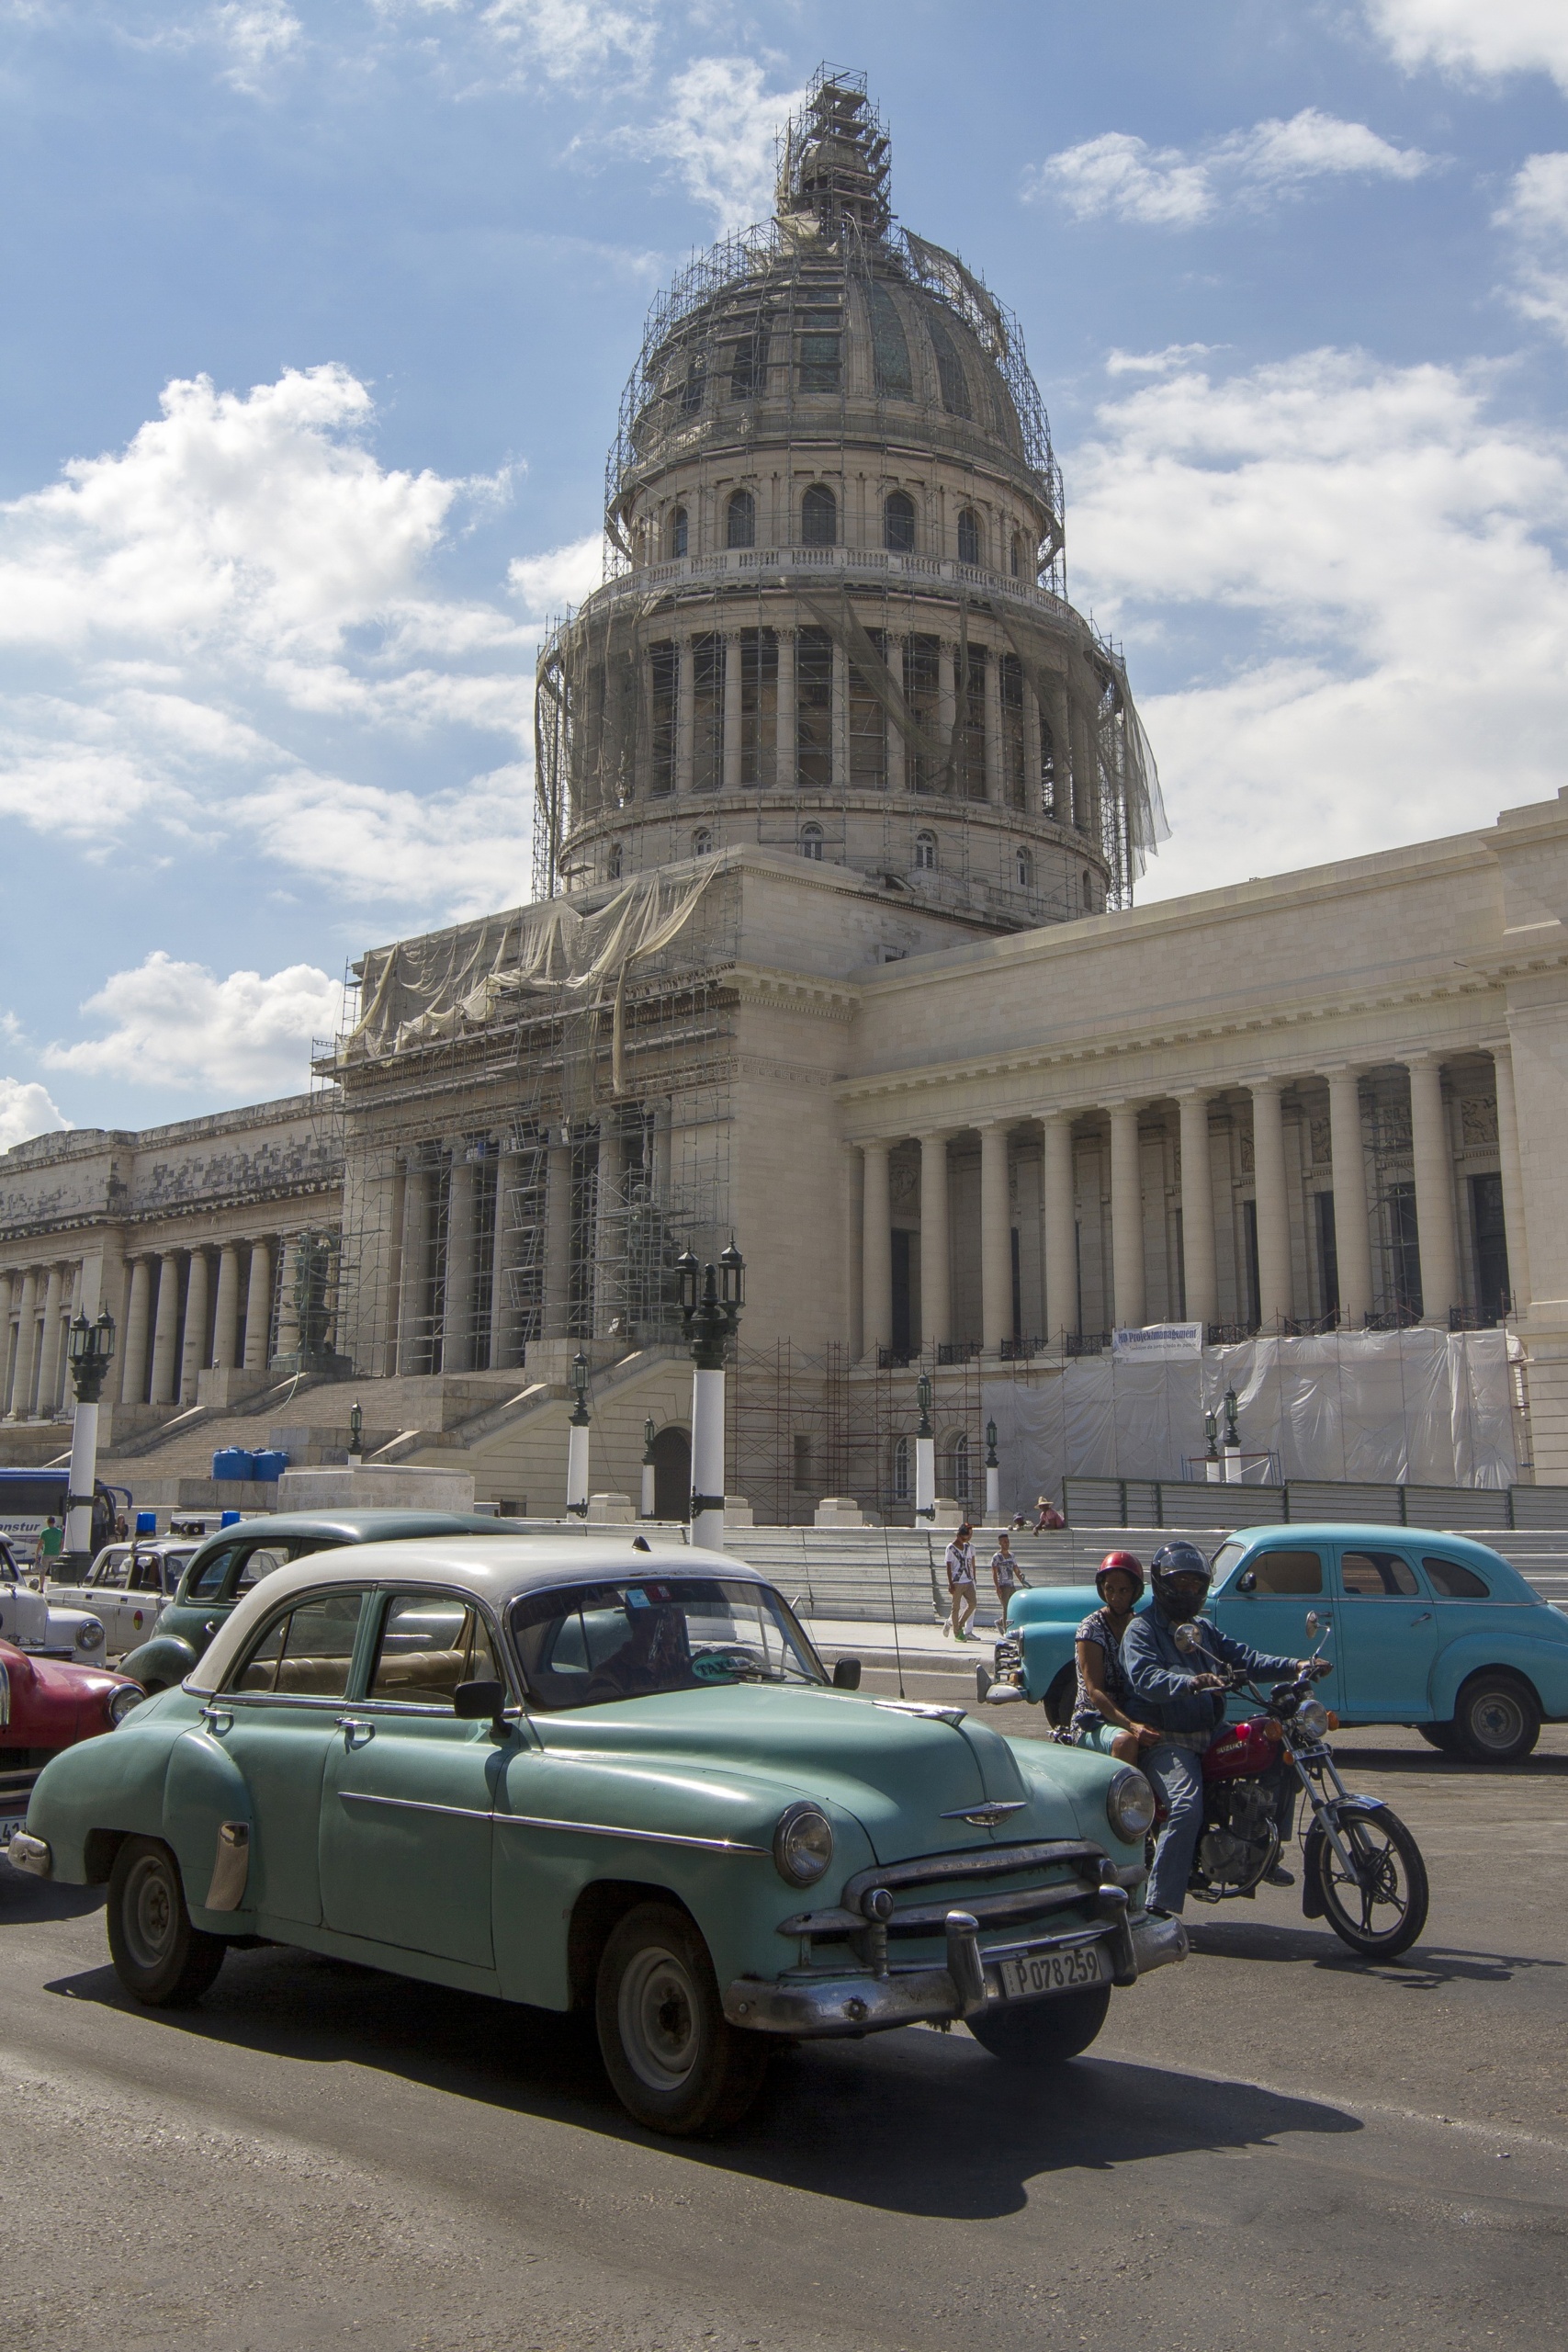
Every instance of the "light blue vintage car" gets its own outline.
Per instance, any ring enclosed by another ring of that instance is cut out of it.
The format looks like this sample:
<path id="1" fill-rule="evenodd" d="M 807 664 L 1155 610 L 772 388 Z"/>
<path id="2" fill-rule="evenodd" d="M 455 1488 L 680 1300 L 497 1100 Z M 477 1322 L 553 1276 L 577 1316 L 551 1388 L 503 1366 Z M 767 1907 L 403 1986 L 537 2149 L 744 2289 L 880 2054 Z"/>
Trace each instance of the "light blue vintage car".
<path id="1" fill-rule="evenodd" d="M 1540 1599 L 1511 1565 L 1489 1548 L 1461 1536 L 1405 1527 L 1338 1522 L 1253 1527 L 1236 1531 L 1216 1552 L 1210 1614 L 1222 1630 L 1269 1654 L 1303 1657 L 1321 1640 L 1333 1669 L 1317 1692 L 1345 1725 L 1411 1724 L 1444 1753 L 1482 1763 L 1513 1763 L 1534 1749 L 1542 1722 L 1568 1720 L 1568 1617 Z M 1075 1628 L 1099 1603 L 1093 1586 L 1033 1588 L 1014 1598 L 997 1655 L 998 1677 L 1016 1681 L 1059 1723 L 1067 1720 L 1075 1691 Z"/>
<path id="2" fill-rule="evenodd" d="M 861 1696 L 855 1660 L 828 1674 L 787 1605 L 763 1579 L 728 1557 L 642 1539 L 425 1538 L 310 1557 L 276 1570 L 241 1600 L 186 1681 L 136 1708 L 121 1730 L 50 1764 L 39 1781 L 12 1862 L 72 1884 L 107 1883 L 109 1948 L 123 1984 L 147 2004 L 188 2002 L 212 1982 L 231 1939 L 261 1937 L 558 2011 L 592 2007 L 613 2085 L 639 2120 L 677 2133 L 713 2130 L 744 2111 L 780 2041 L 963 2018 L 988 2051 L 1016 2063 L 1070 2056 L 1093 2041 L 1116 1987 L 1186 1952 L 1180 1924 L 1145 1914 L 1144 1841 L 1153 1805 L 1145 1778 L 1099 1756 L 1009 1737 L 960 1709 Z"/>

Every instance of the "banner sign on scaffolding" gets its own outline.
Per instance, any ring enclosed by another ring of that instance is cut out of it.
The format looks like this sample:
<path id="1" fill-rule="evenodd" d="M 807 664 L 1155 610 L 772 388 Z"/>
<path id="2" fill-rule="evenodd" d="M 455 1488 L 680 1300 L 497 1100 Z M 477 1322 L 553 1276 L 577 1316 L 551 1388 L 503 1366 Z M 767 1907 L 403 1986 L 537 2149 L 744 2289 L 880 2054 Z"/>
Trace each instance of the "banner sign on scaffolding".
<path id="1" fill-rule="evenodd" d="M 1201 1322 L 1163 1323 L 1146 1327 L 1119 1329 L 1112 1333 L 1112 1354 L 1140 1362 L 1169 1362 L 1201 1354 L 1205 1326 Z"/>

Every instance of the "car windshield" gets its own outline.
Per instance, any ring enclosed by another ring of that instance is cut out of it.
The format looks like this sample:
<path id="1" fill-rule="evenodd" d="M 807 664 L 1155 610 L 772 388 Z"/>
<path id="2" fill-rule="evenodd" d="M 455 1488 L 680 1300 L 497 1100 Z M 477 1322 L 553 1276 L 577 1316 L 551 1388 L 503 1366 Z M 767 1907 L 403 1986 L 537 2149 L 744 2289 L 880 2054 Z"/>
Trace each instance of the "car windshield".
<path id="1" fill-rule="evenodd" d="M 660 1692 L 732 1686 L 740 1680 L 818 1685 L 824 1679 L 802 1632 L 778 1596 L 765 1587 L 725 1578 L 683 1577 L 668 1580 L 648 1578 L 600 1583 L 528 1595 L 513 1604 L 512 1624 L 533 1704 L 551 1712 Z"/>
<path id="2" fill-rule="evenodd" d="M 1232 1538 L 1222 1545 L 1213 1556 L 1211 1565 L 1212 1582 L 1216 1589 L 1223 1585 L 1238 1562 L 1245 1555 L 1248 1546 L 1244 1543 Z"/>

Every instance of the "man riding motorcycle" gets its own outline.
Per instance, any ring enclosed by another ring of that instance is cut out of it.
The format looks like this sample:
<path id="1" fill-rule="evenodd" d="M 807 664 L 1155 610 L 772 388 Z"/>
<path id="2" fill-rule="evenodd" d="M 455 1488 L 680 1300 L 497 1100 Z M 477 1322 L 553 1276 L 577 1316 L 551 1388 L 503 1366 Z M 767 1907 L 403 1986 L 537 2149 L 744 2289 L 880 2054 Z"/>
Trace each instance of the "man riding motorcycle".
<path id="1" fill-rule="evenodd" d="M 1205 1810 L 1201 1759 L 1224 1718 L 1224 1679 L 1213 1671 L 1194 1672 L 1174 1637 L 1174 1628 L 1199 1616 L 1209 1593 L 1210 1566 L 1195 1544 L 1181 1540 L 1162 1547 L 1151 1563 L 1152 1607 L 1134 1617 L 1122 1639 L 1122 1669 L 1142 1713 L 1160 1730 L 1159 1743 L 1145 1749 L 1138 1760 L 1168 1806 L 1168 1818 L 1156 1849 L 1148 1893 L 1148 1909 L 1170 1917 L 1181 1913 Z M 1206 1654 L 1258 1681 L 1279 1682 L 1314 1670 L 1314 1663 L 1262 1654 L 1205 1622 L 1202 1637 Z M 1281 1844 L 1289 1838 L 1293 1824 L 1295 1788 L 1280 1777 L 1279 1822 Z M 1270 1883 L 1292 1885 L 1292 1875 L 1278 1865 L 1268 1875 Z"/>

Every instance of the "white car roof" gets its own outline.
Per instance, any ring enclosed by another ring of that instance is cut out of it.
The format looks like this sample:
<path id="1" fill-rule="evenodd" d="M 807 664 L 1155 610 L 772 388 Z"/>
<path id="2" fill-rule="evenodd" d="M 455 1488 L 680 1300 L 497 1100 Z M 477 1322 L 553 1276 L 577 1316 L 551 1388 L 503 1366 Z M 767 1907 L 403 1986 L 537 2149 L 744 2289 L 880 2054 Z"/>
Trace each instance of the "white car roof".
<path id="1" fill-rule="evenodd" d="M 469 1593 L 500 1616 L 513 1599 L 527 1591 L 632 1577 L 723 1577 L 763 1585 L 769 1580 L 729 1555 L 667 1541 L 635 1549 L 631 1532 L 598 1538 L 434 1536 L 348 1546 L 305 1557 L 265 1575 L 235 1605 L 184 1686 L 201 1694 L 217 1690 L 262 1622 L 295 1593 L 364 1586 L 430 1587 Z"/>

